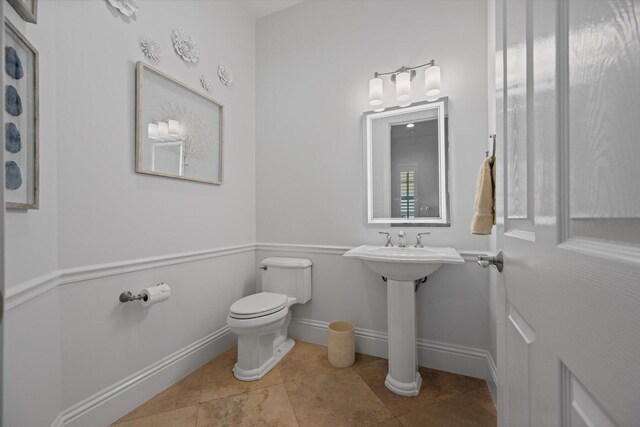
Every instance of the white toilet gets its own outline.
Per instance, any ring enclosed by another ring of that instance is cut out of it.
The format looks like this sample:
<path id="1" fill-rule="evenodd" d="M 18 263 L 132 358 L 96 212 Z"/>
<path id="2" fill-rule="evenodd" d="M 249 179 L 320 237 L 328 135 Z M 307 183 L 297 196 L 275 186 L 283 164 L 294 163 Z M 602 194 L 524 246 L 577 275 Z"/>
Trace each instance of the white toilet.
<path id="1" fill-rule="evenodd" d="M 311 299 L 311 267 L 312 263 L 309 259 L 272 257 L 262 260 L 260 267 L 262 271 L 262 292 L 244 297 L 231 305 L 227 319 L 227 324 L 234 333 L 238 335 L 238 360 L 233 369 L 234 375 L 237 379 L 244 381 L 258 380 L 268 373 L 294 345 L 294 341 L 288 337 L 288 329 L 291 319 L 290 306 L 297 303 L 304 304 Z"/>

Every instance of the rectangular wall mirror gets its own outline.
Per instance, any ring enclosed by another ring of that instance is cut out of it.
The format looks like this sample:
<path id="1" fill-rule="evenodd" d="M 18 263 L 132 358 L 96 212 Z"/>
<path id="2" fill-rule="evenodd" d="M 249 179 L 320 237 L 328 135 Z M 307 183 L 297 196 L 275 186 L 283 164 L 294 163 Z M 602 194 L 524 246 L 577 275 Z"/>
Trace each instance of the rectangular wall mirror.
<path id="1" fill-rule="evenodd" d="M 367 220 L 369 224 L 410 224 L 424 226 L 450 226 L 447 183 L 447 98 L 442 98 L 435 102 L 416 103 L 404 108 L 397 107 L 380 112 L 369 112 L 364 114 L 365 130 L 367 203 Z"/>
<path id="2" fill-rule="evenodd" d="M 223 136 L 223 107 L 221 103 L 206 95 L 141 62 L 137 62 L 136 128 L 136 172 L 220 185 L 223 180 L 223 162 L 222 158 Z"/>

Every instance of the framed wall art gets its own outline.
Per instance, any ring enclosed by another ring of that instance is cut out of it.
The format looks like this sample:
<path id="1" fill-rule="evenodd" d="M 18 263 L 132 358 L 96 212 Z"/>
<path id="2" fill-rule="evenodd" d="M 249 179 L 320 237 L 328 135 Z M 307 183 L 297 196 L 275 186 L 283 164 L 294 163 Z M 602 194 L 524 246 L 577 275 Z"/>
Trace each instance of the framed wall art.
<path id="1" fill-rule="evenodd" d="M 5 18 L 5 65 L 4 69 L 5 95 L 4 111 L 5 135 L 5 200 L 8 209 L 38 209 L 39 163 L 39 111 L 38 52 L 16 28 Z"/>
<path id="2" fill-rule="evenodd" d="M 138 62 L 136 68 L 136 172 L 219 185 L 223 183 L 223 105 L 211 97 L 184 84 L 142 62 Z"/>
<path id="3" fill-rule="evenodd" d="M 20 15 L 24 21 L 35 24 L 37 23 L 37 4 L 38 0 L 8 0 L 8 2 L 16 11 Z"/>

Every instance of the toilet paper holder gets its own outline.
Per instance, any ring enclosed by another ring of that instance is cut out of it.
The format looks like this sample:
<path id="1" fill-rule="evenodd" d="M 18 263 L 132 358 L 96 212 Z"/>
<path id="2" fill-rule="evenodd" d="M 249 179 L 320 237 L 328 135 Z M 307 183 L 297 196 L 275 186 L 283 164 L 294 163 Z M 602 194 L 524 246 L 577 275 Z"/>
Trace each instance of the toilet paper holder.
<path id="1" fill-rule="evenodd" d="M 133 295 L 133 293 L 129 291 L 125 291 L 120 294 L 119 299 L 120 302 L 124 303 L 137 300 L 146 300 L 146 295 L 139 294 L 135 295 Z"/>
<path id="2" fill-rule="evenodd" d="M 171 295 L 171 289 L 167 283 L 163 282 L 151 287 L 143 289 L 137 294 L 127 291 L 122 292 L 119 297 L 119 301 L 123 303 L 139 300 L 144 307 L 168 300 Z"/>

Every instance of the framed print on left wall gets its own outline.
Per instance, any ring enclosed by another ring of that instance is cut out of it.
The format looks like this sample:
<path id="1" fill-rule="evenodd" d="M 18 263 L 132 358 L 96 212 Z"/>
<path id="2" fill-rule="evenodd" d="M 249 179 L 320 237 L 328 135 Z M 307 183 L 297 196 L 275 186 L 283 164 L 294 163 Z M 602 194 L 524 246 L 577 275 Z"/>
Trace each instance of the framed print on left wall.
<path id="1" fill-rule="evenodd" d="M 211 97 L 140 61 L 136 64 L 136 172 L 146 174 L 218 185 L 223 185 L 223 105 Z"/>
<path id="2" fill-rule="evenodd" d="M 5 144 L 5 198 L 7 209 L 38 209 L 39 163 L 39 137 L 38 52 L 9 20 L 5 19 L 4 80 L 5 98 L 4 102 Z"/>
<path id="3" fill-rule="evenodd" d="M 22 18 L 26 22 L 37 24 L 37 4 L 38 0 L 8 0 L 9 3 L 16 11 Z"/>

